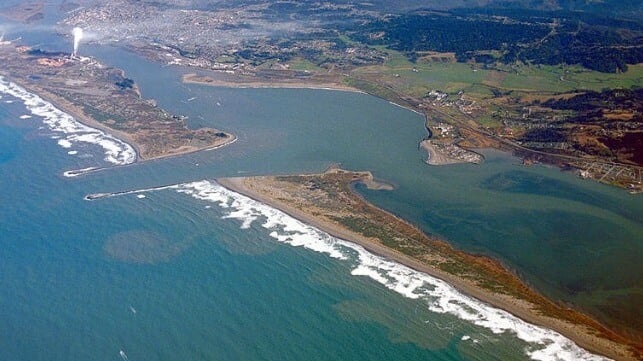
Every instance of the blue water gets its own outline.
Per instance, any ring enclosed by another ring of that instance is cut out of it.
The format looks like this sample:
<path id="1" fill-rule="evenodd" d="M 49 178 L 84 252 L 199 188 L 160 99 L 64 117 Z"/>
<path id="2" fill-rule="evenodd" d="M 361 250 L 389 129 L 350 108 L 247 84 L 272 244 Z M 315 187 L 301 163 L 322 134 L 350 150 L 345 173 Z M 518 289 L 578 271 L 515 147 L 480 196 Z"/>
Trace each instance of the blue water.
<path id="1" fill-rule="evenodd" d="M 368 169 L 399 187 L 393 192 L 360 191 L 370 200 L 469 251 L 497 256 L 545 293 L 575 303 L 606 318 L 641 320 L 638 283 L 643 275 L 638 263 L 643 245 L 643 208 L 640 198 L 545 167 L 521 167 L 513 157 L 490 150 L 483 166 L 426 167 L 416 142 L 425 136 L 420 116 L 366 95 L 325 91 L 272 89 L 223 89 L 179 84 L 180 69 L 164 68 L 115 49 L 88 48 L 106 62 L 123 67 L 139 83 L 144 94 L 172 112 L 188 115 L 190 126 L 213 126 L 237 134 L 239 141 L 219 150 L 111 169 L 72 179 L 61 176 L 64 171 L 102 163 L 99 149 L 88 148 L 73 156 L 57 145 L 38 118 L 20 119 L 28 111 L 18 102 L 9 105 L 0 99 L 0 352 L 0 360 L 120 360 L 122 351 L 130 360 L 348 359 L 471 360 L 526 359 L 525 343 L 508 334 L 496 334 L 451 315 L 429 312 L 425 301 L 405 298 L 368 278 L 351 276 L 354 261 L 343 261 L 276 242 L 258 222 L 243 230 L 237 220 L 221 219 L 227 211 L 170 190 L 145 193 L 145 199 L 130 195 L 89 202 L 82 199 L 89 193 L 129 190 L 236 175 L 318 172 L 334 161 L 349 169 Z"/>
<path id="2" fill-rule="evenodd" d="M 474 357 L 479 359 L 489 352 L 493 355 L 520 355 L 523 344 L 459 322 L 454 316 L 432 315 L 416 302 L 383 289 L 367 279 L 350 276 L 346 264 L 309 251 L 278 245 L 261 229 L 240 230 L 238 222 L 220 219 L 221 210 L 207 209 L 190 198 L 173 192 L 150 193 L 145 199 L 122 197 L 90 202 L 83 200 L 85 194 L 106 188 L 127 189 L 135 182 L 125 171 L 105 172 L 77 181 L 60 176 L 61 170 L 74 167 L 75 159 L 41 133 L 37 119 L 15 120 L 24 111 L 18 106 L 3 104 L 1 126 L 3 162 L 0 166 L 1 231 L 0 248 L 0 360 L 119 360 L 121 349 L 130 360 L 259 359 L 269 360 L 428 359 L 463 359 L 474 353 L 470 346 L 458 341 L 465 333 L 498 340 L 498 346 Z M 165 180 L 156 173 L 138 170 L 134 178 L 146 173 L 158 183 Z M 148 240 L 156 244 L 142 253 L 133 248 Z M 438 322 L 447 332 L 426 326 L 425 321 Z M 118 248 L 129 247 L 124 254 Z"/>

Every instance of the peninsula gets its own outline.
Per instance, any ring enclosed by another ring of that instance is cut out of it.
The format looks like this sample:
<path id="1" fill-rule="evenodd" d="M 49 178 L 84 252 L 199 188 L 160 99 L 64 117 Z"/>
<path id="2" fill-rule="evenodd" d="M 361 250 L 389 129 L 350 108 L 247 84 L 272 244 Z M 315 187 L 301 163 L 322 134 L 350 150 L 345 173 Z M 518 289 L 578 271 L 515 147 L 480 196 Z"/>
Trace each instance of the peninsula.
<path id="1" fill-rule="evenodd" d="M 424 233 L 414 226 L 394 215 L 372 205 L 354 192 L 353 185 L 358 182 L 374 189 L 391 189 L 388 185 L 375 181 L 370 172 L 353 172 L 331 167 L 326 173 L 288 176 L 271 176 L 217 179 L 221 185 L 279 209 L 336 237 L 355 242 L 372 252 L 446 281 L 465 293 L 505 310 L 529 322 L 555 330 L 587 349 L 620 360 L 638 360 L 643 354 L 643 345 L 624 335 L 613 331 L 585 314 L 549 300 L 530 287 L 499 262 L 488 257 L 469 254 L 458 250 L 442 240 Z"/>
<path id="2" fill-rule="evenodd" d="M 91 127 L 106 131 L 131 144 L 136 150 L 138 160 L 146 160 L 178 155 L 201 150 L 219 147 L 235 140 L 233 135 L 213 128 L 189 129 L 183 116 L 171 114 L 157 106 L 153 100 L 143 99 L 135 81 L 126 77 L 123 70 L 106 66 L 92 58 L 75 56 L 61 52 L 47 52 L 25 46 L 14 46 L 10 43 L 5 43 L 0 46 L 0 75 L 5 76 L 21 86 L 49 101 L 81 122 Z"/>

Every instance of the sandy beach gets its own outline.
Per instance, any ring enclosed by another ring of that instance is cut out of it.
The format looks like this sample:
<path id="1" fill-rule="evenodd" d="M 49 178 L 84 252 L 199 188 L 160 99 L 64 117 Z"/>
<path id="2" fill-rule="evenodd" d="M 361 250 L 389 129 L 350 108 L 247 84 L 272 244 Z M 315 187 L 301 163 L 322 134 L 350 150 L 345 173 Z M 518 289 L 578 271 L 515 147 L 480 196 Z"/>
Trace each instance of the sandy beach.
<path id="1" fill-rule="evenodd" d="M 228 80 L 215 78 L 208 76 L 201 76 L 193 73 L 182 76 L 182 82 L 189 84 L 198 84 L 219 87 L 244 88 L 273 88 L 296 89 L 308 89 L 329 90 L 365 93 L 361 91 L 337 82 L 309 81 L 304 81 L 296 79 L 288 79 L 272 80 L 268 81 L 249 78 L 246 80 L 239 77 Z"/>
<path id="2" fill-rule="evenodd" d="M 425 140 L 420 143 L 421 147 L 427 151 L 427 158 L 426 163 L 430 165 L 446 165 L 450 164 L 463 163 L 463 161 L 447 157 L 444 153 L 438 151 L 433 145 L 430 140 Z"/>
<path id="3" fill-rule="evenodd" d="M 504 294 L 494 293 L 479 287 L 470 280 L 455 276 L 385 246 L 373 239 L 369 238 L 333 223 L 293 206 L 279 197 L 279 190 L 273 189 L 268 194 L 263 187 L 260 191 L 255 187 L 256 179 L 250 181 L 246 178 L 223 178 L 216 181 L 227 188 L 278 209 L 299 220 L 315 227 L 335 237 L 358 244 L 373 253 L 384 257 L 434 277 L 444 280 L 465 294 L 508 312 L 530 323 L 554 330 L 572 340 L 580 346 L 592 352 L 603 355 L 616 360 L 638 360 L 637 356 L 625 345 L 597 336 L 596 331 L 584 326 L 546 316 L 535 309 L 535 305 L 523 300 Z"/>
<path id="4" fill-rule="evenodd" d="M 165 154 L 150 157 L 145 155 L 145 150 L 132 134 L 111 128 L 87 115 L 86 115 L 81 106 L 70 102 L 47 91 L 41 88 L 12 79 L 17 84 L 31 92 L 39 96 L 64 112 L 70 115 L 79 122 L 87 126 L 100 130 L 113 136 L 127 143 L 135 149 L 137 162 L 146 161 L 174 157 L 196 152 L 215 149 L 234 143 L 237 139 L 235 135 L 225 132 L 229 137 L 219 139 L 213 144 L 203 147 L 187 145 L 167 151 Z"/>

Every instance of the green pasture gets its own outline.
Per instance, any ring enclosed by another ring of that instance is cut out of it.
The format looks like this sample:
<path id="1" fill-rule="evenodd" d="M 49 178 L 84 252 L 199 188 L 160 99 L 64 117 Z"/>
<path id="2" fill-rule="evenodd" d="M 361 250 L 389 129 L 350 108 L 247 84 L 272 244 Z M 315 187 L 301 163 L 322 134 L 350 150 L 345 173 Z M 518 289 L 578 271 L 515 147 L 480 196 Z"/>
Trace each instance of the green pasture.
<path id="1" fill-rule="evenodd" d="M 355 74 L 366 73 L 379 73 L 402 91 L 413 95 L 420 96 L 431 90 L 438 90 L 449 93 L 455 93 L 461 90 L 484 99 L 493 96 L 493 87 L 502 92 L 511 91 L 549 93 L 562 93 L 574 91 L 590 90 L 599 91 L 606 88 L 629 88 L 643 86 L 643 64 L 631 65 L 626 73 L 603 73 L 589 70 L 580 66 L 511 65 L 500 65 L 487 69 L 480 65 L 461 63 L 422 62 L 412 63 L 401 53 L 380 47 L 390 55 L 384 65 L 355 70 Z"/>

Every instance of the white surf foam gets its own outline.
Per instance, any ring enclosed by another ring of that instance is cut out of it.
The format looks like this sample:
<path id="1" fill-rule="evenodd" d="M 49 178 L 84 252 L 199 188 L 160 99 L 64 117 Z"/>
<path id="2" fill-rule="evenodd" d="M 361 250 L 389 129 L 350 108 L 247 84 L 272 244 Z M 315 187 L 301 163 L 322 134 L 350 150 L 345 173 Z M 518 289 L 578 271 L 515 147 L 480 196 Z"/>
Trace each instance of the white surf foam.
<path id="1" fill-rule="evenodd" d="M 259 219 L 263 220 L 262 226 L 270 231 L 270 236 L 281 242 L 327 254 L 332 258 L 356 261 L 351 274 L 369 277 L 405 297 L 424 300 L 430 310 L 437 313 L 449 314 L 487 329 L 496 334 L 510 333 L 529 344 L 525 351 L 532 360 L 609 360 L 601 356 L 595 355 L 581 348 L 569 339 L 554 331 L 528 323 L 506 312 L 463 294 L 450 285 L 443 281 L 371 253 L 360 246 L 331 236 L 324 232 L 303 223 L 278 210 L 225 188 L 214 182 L 202 181 L 169 187 L 195 198 L 217 204 L 228 213 L 223 217 L 240 220 L 242 228 L 248 228 L 255 221 Z"/>
<path id="2" fill-rule="evenodd" d="M 72 146 L 72 142 L 67 139 L 59 139 L 57 143 L 62 147 L 65 148 L 71 148 Z"/>
<path id="3" fill-rule="evenodd" d="M 271 230 L 270 236 L 281 242 L 327 254 L 333 258 L 348 259 L 338 246 L 341 241 L 325 233 L 307 225 L 293 218 L 278 210 L 231 191 L 213 182 L 203 181 L 174 186 L 178 192 L 188 194 L 195 198 L 216 203 L 222 208 L 230 210 L 224 218 L 229 218 L 241 220 L 243 229 L 249 228 L 252 223 L 260 217 L 266 219 L 262 226 L 267 229 Z"/>
<path id="4" fill-rule="evenodd" d="M 136 159 L 136 153 L 132 146 L 98 129 L 92 128 L 77 121 L 70 115 L 61 111 L 37 95 L 29 92 L 16 84 L 6 80 L 0 76 L 0 93 L 7 94 L 22 100 L 27 109 L 34 115 L 43 118 L 43 121 L 51 131 L 58 133 L 58 144 L 64 148 L 71 148 L 76 143 L 88 143 L 98 145 L 103 149 L 105 157 L 105 161 L 117 165 L 123 165 L 133 163 Z M 26 119 L 24 115 L 20 118 Z"/>

